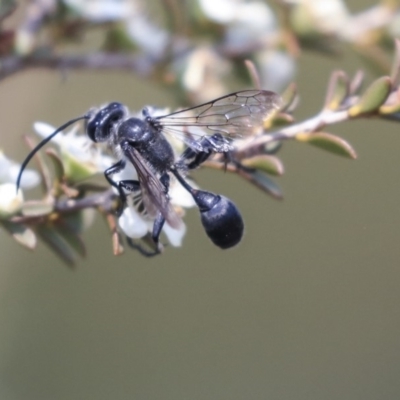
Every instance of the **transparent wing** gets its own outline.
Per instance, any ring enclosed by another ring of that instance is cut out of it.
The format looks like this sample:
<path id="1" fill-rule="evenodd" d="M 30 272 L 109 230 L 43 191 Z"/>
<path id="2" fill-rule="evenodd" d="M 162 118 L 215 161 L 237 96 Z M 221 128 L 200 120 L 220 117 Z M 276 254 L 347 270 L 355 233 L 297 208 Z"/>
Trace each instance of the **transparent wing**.
<path id="1" fill-rule="evenodd" d="M 182 225 L 182 220 L 175 211 L 170 202 L 168 196 L 165 192 L 165 188 L 158 178 L 148 166 L 138 151 L 132 147 L 123 151 L 125 155 L 133 165 L 137 172 L 142 194 L 143 203 L 148 214 L 152 217 L 155 218 L 159 210 L 167 222 L 174 228 L 178 228 Z"/>
<path id="2" fill-rule="evenodd" d="M 229 137 L 237 137 L 254 133 L 255 130 L 261 126 L 264 120 L 273 111 L 279 108 L 281 101 L 279 95 L 271 91 L 261 90 L 248 90 L 234 93 L 224 96 L 207 103 L 194 107 L 175 112 L 167 115 L 154 118 L 155 123 L 163 128 L 163 132 L 174 134 L 185 133 L 191 134 L 193 132 L 184 128 L 192 127 L 201 128 L 202 134 L 213 134 L 217 132 Z"/>

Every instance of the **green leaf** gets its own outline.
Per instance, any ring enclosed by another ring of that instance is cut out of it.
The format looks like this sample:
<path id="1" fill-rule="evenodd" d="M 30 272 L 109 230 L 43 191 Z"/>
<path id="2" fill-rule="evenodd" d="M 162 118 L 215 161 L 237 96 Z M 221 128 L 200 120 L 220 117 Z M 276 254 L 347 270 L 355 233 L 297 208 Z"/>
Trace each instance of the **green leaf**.
<path id="1" fill-rule="evenodd" d="M 75 157 L 65 151 L 62 151 L 62 158 L 66 176 L 69 182 L 73 183 L 81 181 L 87 179 L 92 176 L 98 172 L 95 166 L 84 163 L 80 161 Z"/>
<path id="2" fill-rule="evenodd" d="M 363 84 L 365 75 L 363 71 L 362 70 L 358 70 L 353 77 L 350 83 L 349 90 L 350 90 L 350 94 L 353 95 L 357 94 L 360 91 Z"/>
<path id="3" fill-rule="evenodd" d="M 79 235 L 74 230 L 69 227 L 69 225 L 62 220 L 58 220 L 54 227 L 59 234 L 69 245 L 73 250 L 81 256 L 84 257 L 86 256 L 86 249 L 83 241 Z"/>
<path id="4" fill-rule="evenodd" d="M 289 114 L 283 113 L 279 113 L 275 115 L 274 116 L 270 122 L 269 120 L 269 124 L 268 128 L 274 127 L 278 127 L 285 126 L 294 122 L 294 118 Z"/>
<path id="5" fill-rule="evenodd" d="M 96 210 L 92 208 L 89 208 L 68 214 L 68 216 L 63 217 L 63 222 L 71 232 L 78 234 L 88 229 L 93 223 L 95 219 L 96 215 Z"/>
<path id="6" fill-rule="evenodd" d="M 47 149 L 46 151 L 46 155 L 50 158 L 52 162 L 54 167 L 54 171 L 56 179 L 60 182 L 62 181 L 65 175 L 64 166 L 59 154 L 53 149 Z"/>
<path id="7" fill-rule="evenodd" d="M 279 158 L 273 156 L 267 155 L 257 155 L 252 157 L 244 159 L 241 162 L 242 165 L 249 168 L 259 170 L 267 173 L 273 175 L 278 176 L 283 174 L 284 168 L 282 163 Z"/>
<path id="8" fill-rule="evenodd" d="M 240 172 L 240 175 L 244 177 L 253 184 L 276 199 L 282 199 L 283 195 L 281 190 L 277 184 L 264 173 L 257 171 L 249 172 L 244 170 Z"/>
<path id="9" fill-rule="evenodd" d="M 0 3 L 0 22 L 1 22 L 5 19 L 12 14 L 17 7 L 16 1 L 12 0 L 2 0 Z"/>
<path id="10" fill-rule="evenodd" d="M 349 79 L 347 75 L 344 71 L 336 71 L 332 73 L 329 84 L 325 102 L 325 108 L 329 109 L 334 110 L 338 109 L 343 102 L 347 97 L 349 93 Z"/>
<path id="11" fill-rule="evenodd" d="M 390 76 L 392 80 L 394 88 L 398 86 L 400 82 L 400 41 L 399 39 L 395 39 L 395 56 L 392 64 L 392 68 Z"/>
<path id="12" fill-rule="evenodd" d="M 8 221 L 1 221 L 2 226 L 11 234 L 18 243 L 31 250 L 35 248 L 37 244 L 37 239 L 34 231 L 30 228 L 22 224 Z"/>
<path id="13" fill-rule="evenodd" d="M 383 118 L 390 121 L 400 122 L 400 112 L 395 112 L 397 113 L 385 114 L 381 114 L 381 118 Z"/>
<path id="14" fill-rule="evenodd" d="M 41 151 L 37 151 L 35 154 L 35 159 L 38 164 L 40 173 L 42 178 L 41 183 L 42 188 L 45 193 L 49 193 L 51 191 L 52 185 L 52 181 L 50 171 L 44 159 Z M 24 139 L 30 149 L 32 149 L 36 146 L 37 142 L 32 139 L 32 138 L 28 136 L 24 136 Z"/>
<path id="15" fill-rule="evenodd" d="M 295 83 L 291 83 L 285 90 L 281 95 L 282 101 L 282 105 L 280 109 L 281 113 L 285 111 L 289 112 L 293 111 L 291 108 L 292 104 L 296 103 L 298 95 L 297 94 L 297 86 Z"/>
<path id="16" fill-rule="evenodd" d="M 270 154 L 268 155 L 275 154 L 282 148 L 283 142 L 278 140 L 274 141 L 271 141 L 264 144 L 264 150 L 265 154 Z"/>
<path id="17" fill-rule="evenodd" d="M 74 251 L 59 232 L 55 229 L 54 225 L 41 225 L 37 227 L 37 233 L 40 237 L 58 257 L 66 263 L 69 267 L 73 267 L 76 261 L 76 257 Z"/>
<path id="18" fill-rule="evenodd" d="M 44 216 L 51 214 L 53 211 L 53 204 L 52 204 L 47 201 L 36 201 L 32 200 L 34 201 L 28 201 L 23 204 L 22 210 L 22 214 L 25 216 L 33 217 Z"/>
<path id="19" fill-rule="evenodd" d="M 397 90 L 391 93 L 385 103 L 379 109 L 379 113 L 382 114 L 392 114 L 396 113 L 400 111 L 400 88 L 397 89 Z"/>
<path id="20" fill-rule="evenodd" d="M 384 76 L 376 80 L 369 86 L 356 104 L 349 109 L 348 113 L 352 117 L 376 111 L 386 100 L 391 92 L 392 86 L 392 82 L 390 77 Z"/>
<path id="21" fill-rule="evenodd" d="M 126 53 L 130 51 L 134 51 L 137 47 L 128 34 L 126 29 L 123 24 L 115 24 L 105 32 L 107 32 L 103 46 L 103 50 L 114 52 L 120 51 Z"/>
<path id="22" fill-rule="evenodd" d="M 356 159 L 357 155 L 355 151 L 351 145 L 347 141 L 340 137 L 329 133 L 323 132 L 315 132 L 311 133 L 302 133 L 297 135 L 296 139 L 310 144 L 314 146 L 325 150 L 338 155 L 343 156 L 347 158 Z"/>

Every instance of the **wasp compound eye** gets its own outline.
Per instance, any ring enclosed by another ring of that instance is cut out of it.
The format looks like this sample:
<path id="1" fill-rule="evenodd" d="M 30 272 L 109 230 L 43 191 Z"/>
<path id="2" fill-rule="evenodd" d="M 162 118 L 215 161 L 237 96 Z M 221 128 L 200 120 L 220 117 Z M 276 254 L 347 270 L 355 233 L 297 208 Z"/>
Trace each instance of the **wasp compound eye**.
<path id="1" fill-rule="evenodd" d="M 223 249 L 227 249 L 234 246 L 239 243 L 243 235 L 244 225 L 243 220 L 239 211 L 233 202 L 226 197 L 218 195 L 205 191 L 195 190 L 192 194 L 200 210 L 202 224 L 208 236 L 215 245 Z"/>
<path id="2" fill-rule="evenodd" d="M 123 119 L 125 112 L 125 108 L 121 103 L 113 102 L 108 105 L 97 112 L 93 117 L 87 124 L 87 133 L 90 139 L 94 142 L 103 142 L 109 139 L 111 134 L 111 130 L 115 123 Z"/>

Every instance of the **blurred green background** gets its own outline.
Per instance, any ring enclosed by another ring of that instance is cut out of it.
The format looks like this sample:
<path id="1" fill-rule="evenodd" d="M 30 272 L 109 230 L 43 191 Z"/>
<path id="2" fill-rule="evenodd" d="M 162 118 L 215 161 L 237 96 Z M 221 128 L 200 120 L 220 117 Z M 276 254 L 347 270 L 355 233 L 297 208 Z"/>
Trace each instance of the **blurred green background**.
<path id="1" fill-rule="evenodd" d="M 347 138 L 357 150 L 360 159 L 352 162 L 300 143 L 286 143 L 280 154 L 286 166 L 286 175 L 278 180 L 284 190 L 285 201 L 277 202 L 235 176 L 214 171 L 199 171 L 196 176 L 202 187 L 222 193 L 234 200 L 242 212 L 246 225 L 245 237 L 240 245 L 228 252 L 215 248 L 204 234 L 196 210 L 190 210 L 186 219 L 188 230 L 182 249 L 169 248 L 161 257 L 146 259 L 131 250 L 119 257 L 113 257 L 107 226 L 100 218 L 86 234 L 88 257 L 79 263 L 75 271 L 68 270 L 42 243 L 33 254 L 21 248 L 4 232 L 0 230 L 0 398 L 10 400 L 37 399 L 239 399 L 394 399 L 400 397 L 400 250 L 399 125 L 371 120 L 346 123 L 328 130 Z M 140 109 L 143 105 L 176 106 L 167 91 L 127 73 L 95 73 L 71 71 L 64 81 L 58 73 L 38 70 L 16 75 L 0 83 L 0 113 L 2 142 L 9 156 L 22 161 L 27 152 L 20 136 L 32 132 L 32 122 L 39 120 L 58 125 L 92 107 L 111 100 L 123 101 L 132 109 Z M 323 99 L 328 77 L 333 69 L 340 68 L 352 73 L 365 66 L 349 52 L 339 59 L 304 53 L 300 59 L 297 79 L 302 102 L 295 115 L 299 121 L 316 113 Z M 366 2 L 349 2 L 353 8 Z"/>

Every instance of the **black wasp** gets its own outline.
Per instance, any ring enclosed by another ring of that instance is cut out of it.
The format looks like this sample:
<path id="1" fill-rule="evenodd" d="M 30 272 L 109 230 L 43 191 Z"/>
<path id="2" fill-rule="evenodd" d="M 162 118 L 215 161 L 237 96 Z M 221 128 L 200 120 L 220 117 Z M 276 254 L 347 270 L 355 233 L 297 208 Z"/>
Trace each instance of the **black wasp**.
<path id="1" fill-rule="evenodd" d="M 152 237 L 157 253 L 162 249 L 159 238 L 165 220 L 174 228 L 178 228 L 182 222 L 169 201 L 169 188 L 170 178 L 172 174 L 193 197 L 199 209 L 202 223 L 207 234 L 214 244 L 224 249 L 234 246 L 241 240 L 244 226 L 240 213 L 234 203 L 224 196 L 192 188 L 183 177 L 188 171 L 198 167 L 213 153 L 223 153 L 229 160 L 229 153 L 234 149 L 230 139 L 252 133 L 274 109 L 278 108 L 281 99 L 275 92 L 262 90 L 248 90 L 230 94 L 201 105 L 161 116 L 152 116 L 148 108 L 142 109 L 142 118 L 132 117 L 126 107 L 121 103 L 113 102 L 96 111 L 91 110 L 84 116 L 70 120 L 37 145 L 26 158 L 21 167 L 17 182 L 18 187 L 24 169 L 35 153 L 58 133 L 81 118 L 86 120 L 86 131 L 92 142 L 107 142 L 120 160 L 104 172 L 105 177 L 110 184 L 117 189 L 123 205 L 126 201 L 126 193 L 140 191 L 145 209 L 149 216 L 154 219 Z M 137 172 L 138 180 L 113 181 L 112 175 L 123 170 L 128 162 L 132 163 Z M 165 137 L 171 135 L 185 142 L 187 149 L 176 159 L 171 145 Z"/>

